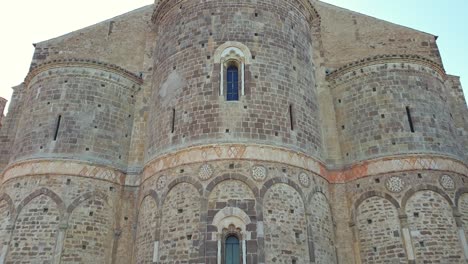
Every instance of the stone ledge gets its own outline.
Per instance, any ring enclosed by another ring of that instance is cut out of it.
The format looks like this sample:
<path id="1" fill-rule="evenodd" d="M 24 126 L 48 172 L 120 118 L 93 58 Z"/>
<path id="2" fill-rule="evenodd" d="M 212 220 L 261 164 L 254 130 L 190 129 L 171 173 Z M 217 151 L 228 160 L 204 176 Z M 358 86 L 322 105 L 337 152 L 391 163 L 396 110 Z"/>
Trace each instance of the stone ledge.
<path id="1" fill-rule="evenodd" d="M 300 168 L 311 172 L 322 177 L 331 183 L 343 183 L 364 177 L 401 171 L 422 170 L 429 170 L 448 171 L 457 173 L 468 176 L 468 167 L 463 162 L 447 156 L 432 154 L 411 154 L 378 158 L 354 163 L 342 169 L 328 169 L 326 165 L 314 158 L 303 153 L 291 151 L 287 149 L 270 146 L 260 145 L 228 144 L 216 144 L 189 148 L 161 156 L 151 161 L 146 165 L 141 178 L 142 182 L 162 171 L 189 164 L 226 160 L 242 160 L 270 162 L 286 164 L 291 166 Z"/>
<path id="2" fill-rule="evenodd" d="M 26 77 L 24 82 L 26 87 L 28 87 L 29 83 L 35 76 L 41 72 L 54 68 L 71 67 L 81 67 L 99 69 L 113 72 L 126 78 L 140 85 L 143 83 L 143 79 L 135 74 L 116 65 L 102 62 L 96 60 L 86 59 L 75 59 L 70 59 L 54 60 L 45 62 L 31 69 Z"/>

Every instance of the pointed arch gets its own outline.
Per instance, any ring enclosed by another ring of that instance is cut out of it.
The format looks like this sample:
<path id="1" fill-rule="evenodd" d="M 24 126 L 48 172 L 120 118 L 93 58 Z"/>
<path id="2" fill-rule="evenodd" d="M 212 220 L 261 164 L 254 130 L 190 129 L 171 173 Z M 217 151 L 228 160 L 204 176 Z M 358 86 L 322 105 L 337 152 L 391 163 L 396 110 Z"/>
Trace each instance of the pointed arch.
<path id="1" fill-rule="evenodd" d="M 16 209 L 14 205 L 13 201 L 9 195 L 5 193 L 4 193 L 0 195 L 0 202 L 3 201 L 4 201 L 8 204 L 10 215 L 11 217 L 15 216 L 16 212 Z"/>
<path id="2" fill-rule="evenodd" d="M 77 198 L 69 205 L 67 209 L 67 213 L 71 214 L 74 210 L 77 207 L 84 202 L 92 198 L 96 197 L 100 198 L 106 202 L 107 204 L 108 205 L 112 207 L 113 206 L 109 203 L 108 196 L 100 191 L 96 191 L 89 192 Z"/>
<path id="3" fill-rule="evenodd" d="M 23 199 L 18 206 L 16 215 L 15 220 L 16 222 L 16 219 L 21 212 L 22 209 L 31 201 L 37 197 L 44 195 L 50 198 L 56 205 L 62 218 L 66 210 L 65 205 L 63 201 L 56 193 L 51 190 L 47 188 L 43 187 L 33 192 Z"/>

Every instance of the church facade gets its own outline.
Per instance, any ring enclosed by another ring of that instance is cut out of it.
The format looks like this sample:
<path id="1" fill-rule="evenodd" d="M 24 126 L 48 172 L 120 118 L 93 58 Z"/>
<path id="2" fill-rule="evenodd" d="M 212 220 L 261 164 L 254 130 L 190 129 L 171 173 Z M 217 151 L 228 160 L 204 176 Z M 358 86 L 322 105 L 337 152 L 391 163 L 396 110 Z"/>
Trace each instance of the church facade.
<path id="1" fill-rule="evenodd" d="M 421 263 L 468 263 L 468 111 L 459 78 L 445 73 L 435 36 L 314 0 L 157 0 L 153 4 L 63 36 L 36 44 L 30 70 L 23 83 L 15 87 L 8 114 L 2 121 L 0 133 L 0 263 L 116 263 L 298 264 Z"/>

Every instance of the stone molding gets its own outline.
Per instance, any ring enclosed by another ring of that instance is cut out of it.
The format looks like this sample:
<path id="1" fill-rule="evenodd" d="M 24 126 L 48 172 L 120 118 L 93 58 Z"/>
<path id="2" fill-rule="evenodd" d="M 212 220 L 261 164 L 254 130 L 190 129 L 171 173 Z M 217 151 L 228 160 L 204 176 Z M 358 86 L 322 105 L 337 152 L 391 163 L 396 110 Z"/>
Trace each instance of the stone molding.
<path id="1" fill-rule="evenodd" d="M 279 163 L 297 167 L 313 173 L 322 177 L 331 183 L 342 183 L 373 175 L 385 174 L 394 172 L 418 170 L 426 170 L 447 171 L 468 176 L 468 167 L 462 162 L 454 159 L 450 157 L 432 154 L 417 154 L 397 156 L 392 156 L 368 160 L 355 163 L 340 170 L 330 170 L 320 161 L 303 153 L 297 152 L 282 148 L 263 145 L 227 144 L 223 145 L 216 145 L 208 145 L 188 148 L 168 154 L 164 155 L 149 162 L 144 168 L 141 182 L 163 171 L 180 166 L 197 163 L 203 163 L 215 161 L 230 160 L 242 160 Z"/>
<path id="2" fill-rule="evenodd" d="M 151 21 L 155 24 L 164 17 L 165 12 L 162 11 L 165 9 L 170 9 L 184 1 L 185 0 L 160 0 L 155 6 L 152 16 Z M 312 21 L 319 21 L 319 25 L 321 19 L 319 14 L 312 4 L 309 0 L 298 0 L 298 1 L 305 9 L 309 13 L 311 17 L 309 23 L 312 23 Z"/>
<path id="3" fill-rule="evenodd" d="M 331 183 L 343 183 L 370 176 L 404 171 L 423 170 L 445 171 L 468 176 L 468 167 L 462 162 L 449 157 L 426 154 L 418 154 L 386 157 L 359 162 L 340 170 L 330 170 L 321 162 L 314 158 L 301 153 L 278 147 L 259 145 L 227 144 L 225 145 L 208 145 L 189 148 L 159 157 L 146 165 L 140 180 L 134 184 L 138 185 L 157 174 L 176 167 L 192 164 L 228 160 L 246 160 L 250 161 L 279 163 L 299 168 L 319 176 Z M 5 169 L 2 175 L 2 184 L 17 177 L 44 175 L 61 175 L 87 177 L 122 185 L 126 185 L 126 173 L 110 167 L 95 165 L 85 162 L 66 160 L 29 160 L 11 164 Z"/>
<path id="4" fill-rule="evenodd" d="M 1 176 L 2 180 L 1 179 L 2 184 L 10 180 L 15 178 L 27 176 L 50 175 L 54 175 L 77 176 L 107 181 L 116 184 L 125 185 L 125 174 L 122 172 L 110 167 L 93 165 L 89 163 L 66 160 L 28 160 L 28 161 L 11 164 L 6 168 Z"/>
<path id="5" fill-rule="evenodd" d="M 341 83 L 352 77 L 345 78 L 347 74 L 351 74 L 353 78 L 364 74 L 366 74 L 369 72 L 363 72 L 359 70 L 370 66 L 390 64 L 414 64 L 429 68 L 443 81 L 447 80 L 447 76 L 443 66 L 433 61 L 418 55 L 390 54 L 383 55 L 379 55 L 362 59 L 357 61 L 352 62 L 341 67 L 333 71 L 326 76 L 326 79 L 332 83 Z M 412 68 L 412 70 L 421 70 L 416 68 Z"/>
<path id="6" fill-rule="evenodd" d="M 74 58 L 72 59 L 68 59 L 54 60 L 42 63 L 35 67 L 31 69 L 26 77 L 24 83 L 27 88 L 32 79 L 40 73 L 51 69 L 58 68 L 75 67 L 79 67 L 95 69 L 107 71 L 112 72 L 119 75 L 124 77 L 140 85 L 143 83 L 143 79 L 135 74 L 116 65 L 102 62 L 96 60 L 86 59 L 78 59 Z"/>

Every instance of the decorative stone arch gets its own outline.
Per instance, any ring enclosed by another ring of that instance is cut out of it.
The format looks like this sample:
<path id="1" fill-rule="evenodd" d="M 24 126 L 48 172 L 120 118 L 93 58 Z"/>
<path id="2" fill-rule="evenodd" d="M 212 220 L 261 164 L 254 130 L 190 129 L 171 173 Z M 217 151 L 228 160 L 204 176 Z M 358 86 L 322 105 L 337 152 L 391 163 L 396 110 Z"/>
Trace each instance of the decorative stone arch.
<path id="1" fill-rule="evenodd" d="M 0 195 L 0 202 L 4 201 L 8 204 L 10 215 L 10 220 L 13 219 L 16 213 L 16 209 L 14 205 L 13 201 L 9 195 L 5 193 L 4 193 Z"/>
<path id="2" fill-rule="evenodd" d="M 276 177 L 278 178 L 273 178 L 265 182 L 261 189 L 260 190 L 260 197 L 263 199 L 266 193 L 273 185 L 278 184 L 284 184 L 288 185 L 297 191 L 301 198 L 304 205 L 305 207 L 305 203 L 307 200 L 304 195 L 304 194 L 300 186 L 293 181 L 285 177 Z"/>
<path id="3" fill-rule="evenodd" d="M 86 201 L 92 198 L 99 198 L 106 202 L 106 204 L 112 207 L 112 204 L 109 200 L 107 195 L 99 191 L 92 191 L 94 192 L 89 192 L 77 198 L 68 206 L 67 211 L 67 212 L 70 216 L 74 210 L 75 209 L 81 204 Z"/>
<path id="4" fill-rule="evenodd" d="M 201 198 L 202 196 L 203 198 L 203 187 L 201 183 L 192 177 L 186 176 L 182 176 L 184 177 L 179 177 L 170 182 L 167 186 L 167 190 L 161 196 L 160 200 L 161 206 L 163 205 L 165 200 L 167 196 L 173 188 L 177 185 L 181 183 L 186 183 L 190 184 L 195 187 Z"/>
<path id="5" fill-rule="evenodd" d="M 228 41 L 221 45 L 215 50 L 214 55 L 214 63 L 220 65 L 220 78 L 219 95 L 224 97 L 225 84 L 224 77 L 224 73 L 230 65 L 235 65 L 240 71 L 240 95 L 243 96 L 245 95 L 245 66 L 251 64 L 251 60 L 252 56 L 249 48 L 240 42 Z"/>
<path id="6" fill-rule="evenodd" d="M 379 191 L 369 191 L 362 194 L 358 197 L 353 204 L 352 210 L 351 213 L 351 223 L 355 223 L 356 219 L 355 220 L 356 214 L 356 213 L 360 205 L 366 200 L 372 197 L 379 197 L 384 199 L 388 201 L 392 204 L 394 205 L 398 212 L 399 210 L 400 212 L 401 207 L 397 200 L 387 193 Z"/>
<path id="7" fill-rule="evenodd" d="M 66 212 L 66 208 L 64 203 L 63 201 L 56 193 L 49 189 L 44 187 L 42 188 L 37 190 L 28 195 L 28 196 L 21 201 L 17 208 L 15 218 L 15 222 L 22 210 L 29 202 L 38 197 L 41 195 L 44 195 L 48 197 L 55 202 L 59 211 L 60 217 L 61 218 L 63 218 L 64 213 Z"/>
<path id="8" fill-rule="evenodd" d="M 247 225 L 251 224 L 251 219 L 244 211 L 239 208 L 235 207 L 225 207 L 216 214 L 213 219 L 212 225 L 217 227 L 217 238 L 218 242 L 217 261 L 218 264 L 223 264 L 222 256 L 224 256 L 224 252 L 225 243 L 226 239 L 230 236 L 234 236 L 238 238 L 241 242 L 242 246 L 241 248 L 242 264 L 247 264 L 246 249 L 246 241 L 250 236 L 249 232 L 247 232 Z"/>
<path id="9" fill-rule="evenodd" d="M 328 197 L 323 191 L 319 190 L 313 190 L 315 191 L 311 191 L 311 192 L 307 199 L 307 205 L 310 205 L 312 201 L 312 198 L 316 195 L 323 195 L 325 198 L 329 207 L 329 208 L 331 212 L 332 207 Z"/>
<path id="10" fill-rule="evenodd" d="M 406 206 L 409 199 L 416 193 L 420 191 L 424 191 L 427 190 L 432 191 L 439 194 L 440 195 L 448 202 L 452 209 L 454 208 L 454 204 L 453 202 L 447 194 L 441 189 L 435 186 L 431 185 L 424 184 L 412 188 L 407 191 L 403 197 L 401 204 L 401 209 L 402 207 L 403 213 L 406 209 Z"/>
<path id="11" fill-rule="evenodd" d="M 158 207 L 160 206 L 160 200 L 158 195 L 156 191 L 152 189 L 151 189 L 149 190 L 148 190 L 143 194 L 141 199 L 140 200 L 138 204 L 138 216 L 141 207 L 145 199 L 148 197 L 152 198 L 154 202 L 155 202 Z"/>
<path id="12" fill-rule="evenodd" d="M 459 201 L 461 197 L 465 194 L 468 194 L 468 187 L 463 187 L 459 189 L 458 189 L 455 194 L 454 203 L 456 204 L 454 204 L 458 209 L 459 203 Z M 1 201 L 1 197 L 0 199 Z"/>
<path id="13" fill-rule="evenodd" d="M 226 181 L 231 180 L 239 181 L 247 185 L 252 193 L 257 198 L 259 194 L 259 191 L 253 180 L 241 174 L 228 173 L 226 174 L 221 175 L 223 176 L 216 177 L 206 186 L 205 191 L 205 197 L 209 197 L 209 196 L 216 186 L 222 182 Z"/>

